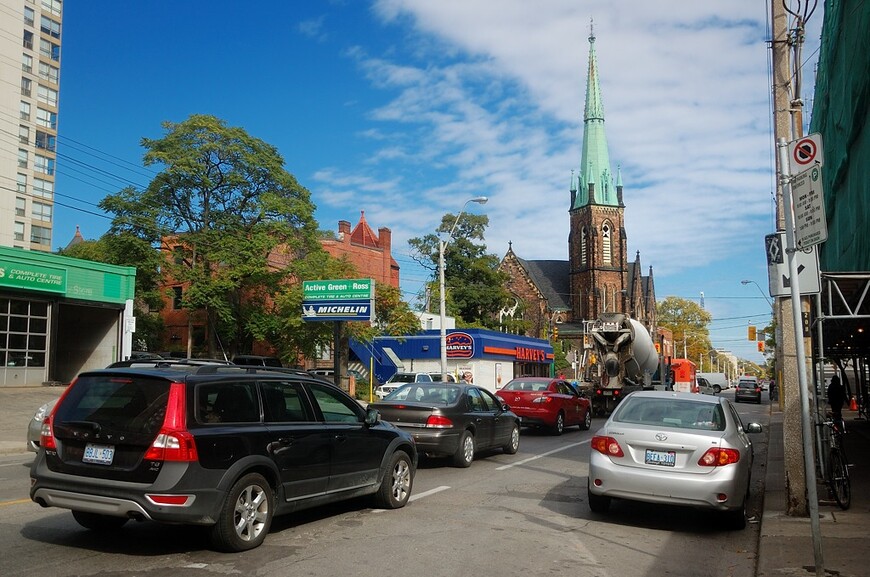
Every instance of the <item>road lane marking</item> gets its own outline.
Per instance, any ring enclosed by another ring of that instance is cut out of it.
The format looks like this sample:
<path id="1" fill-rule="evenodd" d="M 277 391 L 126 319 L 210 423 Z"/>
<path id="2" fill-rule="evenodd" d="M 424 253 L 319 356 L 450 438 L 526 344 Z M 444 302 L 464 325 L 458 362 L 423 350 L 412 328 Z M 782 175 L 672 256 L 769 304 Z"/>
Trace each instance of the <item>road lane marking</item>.
<path id="1" fill-rule="evenodd" d="M 575 447 L 589 443 L 591 439 L 588 439 L 580 442 L 567 445 L 551 451 L 530 457 L 526 459 L 498 467 L 495 469 L 498 471 L 506 470 L 516 466 L 520 466 L 532 461 Z"/>
<path id="2" fill-rule="evenodd" d="M 0 501 L 0 507 L 27 503 L 32 503 L 32 500 L 28 498 L 29 499 L 21 499 L 9 501 Z"/>
<path id="3" fill-rule="evenodd" d="M 433 494 L 447 490 L 451 488 L 450 486 L 441 486 L 419 493 L 413 495 L 409 498 L 409 502 L 415 501 L 424 497 L 429 496 Z M 375 509 L 371 511 L 374 513 L 379 513 L 387 511 L 387 509 Z"/>

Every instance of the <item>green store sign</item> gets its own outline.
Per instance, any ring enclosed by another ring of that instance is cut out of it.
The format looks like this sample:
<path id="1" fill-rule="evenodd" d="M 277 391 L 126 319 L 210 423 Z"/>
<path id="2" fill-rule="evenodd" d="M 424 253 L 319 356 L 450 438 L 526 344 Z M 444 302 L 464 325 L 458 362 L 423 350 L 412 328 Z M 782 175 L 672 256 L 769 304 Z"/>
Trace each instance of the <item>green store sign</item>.
<path id="1" fill-rule="evenodd" d="M 314 301 L 370 300 L 374 298 L 374 279 L 338 279 L 336 280 L 303 281 L 303 301 L 309 302 Z"/>
<path id="2" fill-rule="evenodd" d="M 4 260 L 0 260 L 0 286 L 23 289 L 65 293 L 67 284 L 67 270 L 29 263 L 22 263 Z"/>

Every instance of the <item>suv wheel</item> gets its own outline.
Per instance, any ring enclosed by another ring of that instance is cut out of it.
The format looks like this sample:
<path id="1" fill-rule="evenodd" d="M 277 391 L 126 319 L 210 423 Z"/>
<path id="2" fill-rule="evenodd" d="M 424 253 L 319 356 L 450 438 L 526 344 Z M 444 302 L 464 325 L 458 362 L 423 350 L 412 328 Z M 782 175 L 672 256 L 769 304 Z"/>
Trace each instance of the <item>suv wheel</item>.
<path id="1" fill-rule="evenodd" d="M 126 523 L 128 519 L 125 517 L 112 516 L 73 510 L 72 514 L 74 518 L 81 526 L 94 531 L 106 532 L 118 529 Z"/>
<path id="2" fill-rule="evenodd" d="M 453 457 L 453 466 L 464 468 L 470 467 L 474 457 L 475 448 L 474 437 L 471 432 L 466 430 L 463 433 L 457 450 Z"/>
<path id="3" fill-rule="evenodd" d="M 274 512 L 274 496 L 271 488 L 263 476 L 256 473 L 251 473 L 239 479 L 232 487 L 221 509 L 217 522 L 211 529 L 210 538 L 214 547 L 222 551 L 235 552 L 256 548 L 263 542 L 269 531 Z"/>
<path id="4" fill-rule="evenodd" d="M 410 459 L 404 451 L 396 451 L 391 458 L 389 467 L 375 496 L 375 503 L 378 508 L 391 509 L 401 508 L 407 503 L 411 493 L 413 478 L 413 471 Z"/>

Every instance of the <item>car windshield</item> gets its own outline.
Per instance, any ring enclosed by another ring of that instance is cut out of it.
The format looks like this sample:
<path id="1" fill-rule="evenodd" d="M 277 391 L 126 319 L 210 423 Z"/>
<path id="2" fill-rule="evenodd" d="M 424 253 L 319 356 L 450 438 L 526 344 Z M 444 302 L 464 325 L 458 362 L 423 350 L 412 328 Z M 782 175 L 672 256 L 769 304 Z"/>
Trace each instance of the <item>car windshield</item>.
<path id="1" fill-rule="evenodd" d="M 660 426 L 685 429 L 696 429 L 718 431 L 724 431 L 726 427 L 726 422 L 721 405 L 717 404 L 670 398 L 631 397 L 625 399 L 618 407 L 612 418 L 614 422 Z"/>
<path id="2" fill-rule="evenodd" d="M 388 382 L 393 383 L 411 383 L 415 381 L 415 374 L 407 374 L 397 373 L 390 378 Z"/>
<path id="3" fill-rule="evenodd" d="M 447 405 L 455 403 L 460 393 L 460 387 L 455 386 L 433 385 L 423 383 L 416 383 L 404 385 L 389 394 L 385 399 L 391 401 L 405 401 L 412 402 L 433 403 Z"/>

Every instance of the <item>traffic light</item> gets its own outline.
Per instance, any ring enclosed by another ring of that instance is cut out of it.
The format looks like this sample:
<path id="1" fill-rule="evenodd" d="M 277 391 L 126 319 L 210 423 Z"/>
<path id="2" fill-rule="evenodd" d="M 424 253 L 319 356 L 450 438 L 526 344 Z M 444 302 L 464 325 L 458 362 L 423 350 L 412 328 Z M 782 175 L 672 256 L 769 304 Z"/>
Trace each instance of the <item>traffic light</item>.
<path id="1" fill-rule="evenodd" d="M 749 325 L 748 328 L 748 340 L 754 341 L 757 340 L 756 337 L 756 327 L 753 325 Z"/>
<path id="2" fill-rule="evenodd" d="M 558 339 L 559 335 L 559 331 L 558 326 L 554 326 L 553 328 L 552 335 L 552 340 L 554 341 Z"/>
<path id="3" fill-rule="evenodd" d="M 763 341 L 759 341 L 758 340 L 757 345 L 758 352 L 764 352 L 765 350 L 765 342 Z"/>

